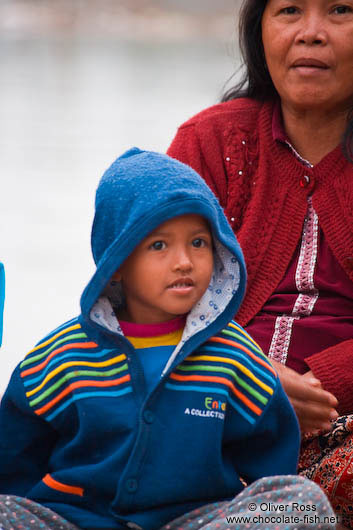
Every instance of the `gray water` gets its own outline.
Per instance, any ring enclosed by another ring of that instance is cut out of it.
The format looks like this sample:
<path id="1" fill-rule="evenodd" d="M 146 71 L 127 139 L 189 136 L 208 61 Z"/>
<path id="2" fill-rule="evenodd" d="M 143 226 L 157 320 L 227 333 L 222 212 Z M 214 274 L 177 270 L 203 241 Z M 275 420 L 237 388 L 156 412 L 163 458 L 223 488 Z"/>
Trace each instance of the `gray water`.
<path id="1" fill-rule="evenodd" d="M 174 136 L 178 125 L 193 114 L 217 101 L 224 83 L 234 70 L 235 59 L 230 52 L 231 41 L 198 39 L 187 42 L 120 41 L 115 39 L 62 37 L 24 38 L 0 36 L 0 64 L 1 68 L 0 101 L 1 236 L 0 258 L 5 264 L 7 276 L 7 290 L 4 337 L 0 365 L 0 395 L 4 390 L 12 370 L 34 344 L 52 329 L 78 313 L 80 295 L 94 269 L 90 251 L 90 227 L 93 215 L 94 192 L 99 178 L 106 167 L 123 151 L 134 145 L 147 149 L 165 151 Z"/>

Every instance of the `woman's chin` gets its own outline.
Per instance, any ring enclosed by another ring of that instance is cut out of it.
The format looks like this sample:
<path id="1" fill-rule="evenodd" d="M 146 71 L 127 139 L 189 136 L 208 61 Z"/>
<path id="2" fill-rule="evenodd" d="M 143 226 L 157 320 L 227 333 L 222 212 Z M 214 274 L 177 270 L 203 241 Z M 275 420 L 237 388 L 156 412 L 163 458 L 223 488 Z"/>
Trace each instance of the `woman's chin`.
<path id="1" fill-rule="evenodd" d="M 283 105 L 288 108 L 291 108 L 296 111 L 304 112 L 311 111 L 315 113 L 319 112 L 325 114 L 328 112 L 338 111 L 341 107 L 340 103 L 330 98 L 327 91 L 323 86 L 310 91 L 309 89 L 299 90 L 285 97 L 281 98 Z"/>

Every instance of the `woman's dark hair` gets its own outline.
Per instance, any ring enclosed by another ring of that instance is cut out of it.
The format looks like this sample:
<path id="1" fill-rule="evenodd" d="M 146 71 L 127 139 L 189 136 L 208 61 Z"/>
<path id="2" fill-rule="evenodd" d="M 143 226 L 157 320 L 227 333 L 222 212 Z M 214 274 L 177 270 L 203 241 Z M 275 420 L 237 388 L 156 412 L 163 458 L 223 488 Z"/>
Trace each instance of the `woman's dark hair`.
<path id="1" fill-rule="evenodd" d="M 239 45 L 243 63 L 242 67 L 244 70 L 241 78 L 236 85 L 225 92 L 221 101 L 226 101 L 240 97 L 250 97 L 255 99 L 264 101 L 276 97 L 277 93 L 267 68 L 262 40 L 262 31 L 261 26 L 262 18 L 266 5 L 266 0 L 245 0 L 242 5 L 239 15 Z"/>
<path id="2" fill-rule="evenodd" d="M 248 97 L 262 101 L 266 101 L 277 98 L 278 94 L 267 68 L 262 40 L 262 30 L 261 26 L 263 14 L 266 6 L 267 0 L 244 0 L 239 15 L 239 46 L 243 63 L 241 68 L 243 71 L 240 80 L 223 94 L 221 101 L 224 102 L 241 97 Z M 353 107 L 347 119 L 347 126 L 342 139 L 342 146 L 345 157 L 353 164 Z"/>

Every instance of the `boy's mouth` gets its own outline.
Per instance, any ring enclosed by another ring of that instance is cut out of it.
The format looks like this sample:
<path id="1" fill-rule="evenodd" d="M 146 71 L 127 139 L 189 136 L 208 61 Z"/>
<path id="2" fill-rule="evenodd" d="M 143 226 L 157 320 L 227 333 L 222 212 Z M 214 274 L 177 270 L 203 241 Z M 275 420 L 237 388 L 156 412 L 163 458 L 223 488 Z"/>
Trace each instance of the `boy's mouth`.
<path id="1" fill-rule="evenodd" d="M 190 278 L 181 278 L 176 280 L 167 287 L 168 289 L 172 289 L 181 290 L 190 288 L 194 286 L 194 281 Z"/>

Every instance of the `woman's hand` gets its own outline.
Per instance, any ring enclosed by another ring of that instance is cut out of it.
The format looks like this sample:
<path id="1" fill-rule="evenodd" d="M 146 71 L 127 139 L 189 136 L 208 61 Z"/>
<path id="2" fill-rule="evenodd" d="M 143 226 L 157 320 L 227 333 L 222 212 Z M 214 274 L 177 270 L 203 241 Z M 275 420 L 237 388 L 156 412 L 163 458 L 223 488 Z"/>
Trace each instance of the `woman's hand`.
<path id="1" fill-rule="evenodd" d="M 334 395 L 324 390 L 323 389 L 319 380 L 315 378 L 311 370 L 302 376 L 279 362 L 271 360 L 278 374 L 283 387 L 296 413 L 302 432 L 311 432 L 319 430 L 329 431 L 331 427 L 331 421 L 337 418 L 338 414 L 335 408 L 338 402 Z"/>

